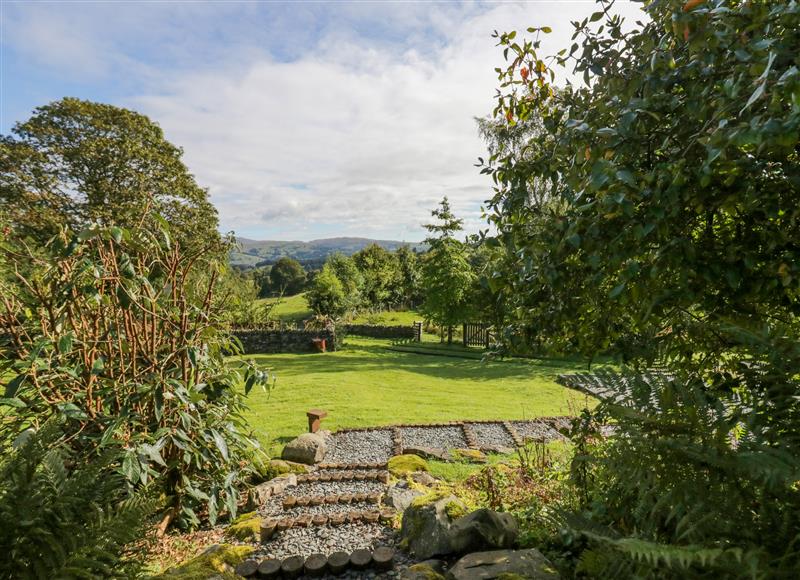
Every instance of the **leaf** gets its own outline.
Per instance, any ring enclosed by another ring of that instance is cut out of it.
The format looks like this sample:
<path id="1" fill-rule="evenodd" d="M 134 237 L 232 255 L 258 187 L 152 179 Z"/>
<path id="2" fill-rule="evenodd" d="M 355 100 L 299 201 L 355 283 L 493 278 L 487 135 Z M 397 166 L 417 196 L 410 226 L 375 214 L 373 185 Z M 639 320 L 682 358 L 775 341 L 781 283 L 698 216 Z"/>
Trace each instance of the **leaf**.
<path id="1" fill-rule="evenodd" d="M 114 226 L 109 229 L 109 233 L 110 233 L 112 238 L 117 244 L 121 243 L 123 235 L 123 230 L 118 227 Z"/>
<path id="2" fill-rule="evenodd" d="M 226 462 L 229 460 L 228 449 L 226 441 L 216 429 L 212 430 L 212 435 L 216 444 L 216 445 Z"/>
<path id="3" fill-rule="evenodd" d="M 590 22 L 594 22 L 598 21 L 603 18 L 604 14 L 604 12 L 600 11 L 592 14 L 589 19 Z"/>
<path id="4" fill-rule="evenodd" d="M 757 100 L 764 94 L 766 82 L 765 81 L 760 83 L 756 90 L 752 93 L 745 106 L 741 109 L 739 113 L 740 115 L 747 109 Z"/>
<path id="5" fill-rule="evenodd" d="M 609 298 L 615 298 L 619 296 L 623 291 L 625 289 L 626 283 L 627 282 L 622 282 L 611 290 L 609 293 Z"/>
<path id="6" fill-rule="evenodd" d="M 540 28 L 540 29 L 543 33 L 547 33 L 548 34 L 552 32 L 552 28 L 548 26 L 545 26 Z"/>
<path id="7" fill-rule="evenodd" d="M 69 418 L 79 420 L 84 420 L 89 416 L 79 407 L 73 403 L 60 403 L 56 405 L 56 406 L 62 414 Z"/>
<path id="8" fill-rule="evenodd" d="M 101 375 L 104 370 L 105 366 L 104 361 L 104 357 L 100 355 L 94 362 L 91 371 L 93 375 Z"/>
<path id="9" fill-rule="evenodd" d="M 6 386 L 4 397 L 9 398 L 14 398 L 19 388 L 23 383 L 27 375 L 25 374 L 20 374 L 10 381 Z"/>
<path id="10" fill-rule="evenodd" d="M 20 399 L 15 397 L 9 398 L 3 397 L 5 398 L 0 398 L 0 406 L 5 406 L 17 408 L 24 408 L 28 406 Z"/>

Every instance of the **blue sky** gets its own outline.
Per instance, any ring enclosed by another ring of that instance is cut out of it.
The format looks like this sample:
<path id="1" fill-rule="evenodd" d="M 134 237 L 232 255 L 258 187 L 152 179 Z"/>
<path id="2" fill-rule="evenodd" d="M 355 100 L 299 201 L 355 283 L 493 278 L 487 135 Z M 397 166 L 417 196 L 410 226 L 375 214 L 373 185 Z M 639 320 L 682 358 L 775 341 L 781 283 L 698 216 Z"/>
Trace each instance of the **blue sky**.
<path id="1" fill-rule="evenodd" d="M 26 119 L 34 108 L 67 95 L 110 103 L 144 112 L 162 126 L 168 139 L 185 149 L 185 161 L 220 211 L 221 229 L 256 239 L 310 239 L 343 235 L 414 241 L 423 238 L 422 224 L 442 195 L 448 195 L 471 232 L 481 229 L 480 206 L 491 194 L 491 182 L 472 165 L 486 151 L 477 135 L 474 118 L 491 112 L 496 81 L 494 70 L 503 60 L 491 37 L 491 32 L 547 25 L 554 29 L 543 47 L 551 54 L 570 44 L 571 22 L 596 10 L 593 1 L 481 2 L 261 2 L 253 1 L 49 2 L 2 0 L 2 81 L 0 131 L 7 134 L 15 122 Z M 638 4 L 618 2 L 618 9 L 633 19 L 642 17 Z"/>

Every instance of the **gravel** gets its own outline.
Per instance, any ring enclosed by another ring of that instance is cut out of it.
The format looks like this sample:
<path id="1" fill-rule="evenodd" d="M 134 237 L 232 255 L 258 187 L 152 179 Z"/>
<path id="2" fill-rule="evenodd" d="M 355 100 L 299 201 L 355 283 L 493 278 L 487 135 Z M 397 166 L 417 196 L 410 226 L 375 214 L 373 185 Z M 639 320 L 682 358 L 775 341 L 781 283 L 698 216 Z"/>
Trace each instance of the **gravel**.
<path id="1" fill-rule="evenodd" d="M 498 446 L 511 448 L 515 448 L 514 440 L 502 424 L 498 423 L 471 423 L 469 425 L 477 440 L 479 447 L 490 446 Z"/>
<path id="2" fill-rule="evenodd" d="M 401 427 L 403 445 L 407 447 L 422 447 L 444 449 L 451 449 L 458 448 L 463 449 L 468 447 L 461 426 L 447 426 L 443 427 Z"/>
<path id="3" fill-rule="evenodd" d="M 391 528 L 378 524 L 346 524 L 338 527 L 325 526 L 301 528 L 293 528 L 276 534 L 273 538 L 254 554 L 254 558 L 271 558 L 282 559 L 294 555 L 307 556 L 313 553 L 321 553 L 327 556 L 338 551 L 352 552 L 357 549 L 372 549 L 381 545 L 393 546 L 395 542 L 395 535 Z"/>
<path id="4" fill-rule="evenodd" d="M 534 421 L 516 421 L 511 423 L 519 435 L 523 440 L 530 439 L 544 440 L 546 442 L 563 439 L 563 436 L 554 429 L 545 423 Z"/>
<path id="5" fill-rule="evenodd" d="M 387 429 L 358 431 L 339 433 L 334 434 L 332 443 L 325 457 L 325 462 L 330 463 L 385 463 L 391 457 L 393 444 L 392 431 Z"/>
<path id="6" fill-rule="evenodd" d="M 287 492 L 291 495 L 297 496 L 339 494 L 370 493 L 384 490 L 387 486 L 377 481 L 360 481 L 350 480 L 352 481 L 303 483 L 293 487 L 287 488 Z"/>

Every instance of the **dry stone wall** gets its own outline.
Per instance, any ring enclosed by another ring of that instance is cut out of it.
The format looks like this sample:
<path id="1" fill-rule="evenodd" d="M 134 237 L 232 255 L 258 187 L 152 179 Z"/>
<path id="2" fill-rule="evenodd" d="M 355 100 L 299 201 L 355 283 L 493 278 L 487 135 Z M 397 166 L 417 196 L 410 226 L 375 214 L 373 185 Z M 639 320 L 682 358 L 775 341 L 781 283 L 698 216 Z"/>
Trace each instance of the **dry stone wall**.
<path id="1" fill-rule="evenodd" d="M 313 339 L 325 339 L 327 350 L 335 350 L 335 333 L 331 331 L 280 330 L 254 329 L 256 330 L 236 330 L 232 333 L 241 341 L 245 354 L 299 353 L 316 351 Z"/>
<path id="2" fill-rule="evenodd" d="M 399 339 L 410 339 L 414 338 L 414 330 L 412 326 L 389 326 L 358 324 L 343 325 L 343 329 L 346 334 L 376 338 Z"/>

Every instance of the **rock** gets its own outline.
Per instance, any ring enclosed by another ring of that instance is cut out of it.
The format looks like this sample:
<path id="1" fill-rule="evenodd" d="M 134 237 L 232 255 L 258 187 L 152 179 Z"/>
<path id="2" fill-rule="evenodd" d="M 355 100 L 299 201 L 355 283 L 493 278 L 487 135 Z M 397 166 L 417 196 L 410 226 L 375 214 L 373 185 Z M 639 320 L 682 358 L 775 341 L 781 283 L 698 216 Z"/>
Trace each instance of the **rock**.
<path id="1" fill-rule="evenodd" d="M 501 454 L 505 455 L 513 453 L 514 450 L 512 448 L 498 445 L 486 445 L 481 447 L 481 451 L 485 453 L 490 453 Z"/>
<path id="2" fill-rule="evenodd" d="M 450 457 L 455 461 L 483 464 L 488 463 L 488 460 L 484 453 L 478 450 L 472 449 L 452 449 L 450 452 Z"/>
<path id="3" fill-rule="evenodd" d="M 510 514 L 497 512 L 484 508 L 475 511 L 457 519 L 450 528 L 450 535 L 451 545 L 455 553 L 465 553 L 481 550 L 513 548 L 516 543 L 519 532 L 517 521 Z"/>
<path id="4" fill-rule="evenodd" d="M 300 463 L 278 459 L 269 460 L 269 468 L 275 476 L 291 473 L 295 474 L 308 473 L 309 469 L 307 465 Z"/>
<path id="5" fill-rule="evenodd" d="M 457 508 L 461 511 L 465 509 L 463 504 L 454 496 L 450 495 L 443 497 L 439 494 L 434 493 L 414 499 L 404 512 L 402 520 L 401 533 L 404 542 L 415 556 L 422 559 L 427 559 L 437 555 L 445 555 L 453 552 L 450 535 L 450 528 L 454 519 L 450 514 Z"/>
<path id="6" fill-rule="evenodd" d="M 444 580 L 445 577 L 434 569 L 424 563 L 420 563 L 411 566 L 407 569 L 402 571 L 399 577 L 399 580 Z"/>
<path id="7" fill-rule="evenodd" d="M 415 472 L 410 475 L 410 479 L 416 483 L 425 486 L 431 486 L 437 483 L 439 481 L 434 477 L 426 472 Z"/>
<path id="8" fill-rule="evenodd" d="M 260 542 L 260 538 L 262 519 L 257 512 L 250 512 L 241 515 L 234 520 L 226 529 L 224 533 L 226 537 L 239 540 L 245 542 Z"/>
<path id="9" fill-rule="evenodd" d="M 536 549 L 524 550 L 501 550 L 471 553 L 461 558 L 448 572 L 446 576 L 448 580 L 474 580 L 504 578 L 519 578 L 535 580 L 557 580 L 561 577 L 550 562 Z"/>
<path id="10" fill-rule="evenodd" d="M 327 451 L 327 443 L 323 430 L 316 433 L 307 433 L 303 434 L 286 444 L 282 453 L 282 459 L 289 461 L 312 465 L 322 461 Z"/>
<path id="11" fill-rule="evenodd" d="M 206 549 L 199 555 L 175 568 L 168 569 L 162 576 L 174 580 L 192 580 L 196 578 L 210 578 L 219 573 L 223 574 L 225 578 L 233 576 L 234 567 L 240 564 L 252 554 L 254 549 L 248 546 L 235 546 L 227 544 L 215 544 Z"/>
<path id="12" fill-rule="evenodd" d="M 393 507 L 398 511 L 402 511 L 406 509 L 414 499 L 423 495 L 423 493 L 414 489 L 407 487 L 401 487 L 399 484 L 388 488 L 385 494 L 383 502 L 388 506 Z"/>
<path id="13" fill-rule="evenodd" d="M 436 572 L 442 574 L 446 573 L 446 565 L 445 561 L 438 559 L 431 559 L 420 562 L 418 564 L 427 566 L 432 569 Z"/>
<path id="14" fill-rule="evenodd" d="M 391 474 L 397 477 L 401 477 L 414 472 L 423 472 L 428 471 L 428 466 L 426 461 L 416 454 L 405 454 L 392 457 L 387 464 L 388 469 Z"/>
<path id="15" fill-rule="evenodd" d="M 403 448 L 404 454 L 409 455 L 415 455 L 427 459 L 434 459 L 442 461 L 450 461 L 450 456 L 446 449 L 423 447 L 416 447 L 412 446 Z"/>

